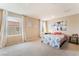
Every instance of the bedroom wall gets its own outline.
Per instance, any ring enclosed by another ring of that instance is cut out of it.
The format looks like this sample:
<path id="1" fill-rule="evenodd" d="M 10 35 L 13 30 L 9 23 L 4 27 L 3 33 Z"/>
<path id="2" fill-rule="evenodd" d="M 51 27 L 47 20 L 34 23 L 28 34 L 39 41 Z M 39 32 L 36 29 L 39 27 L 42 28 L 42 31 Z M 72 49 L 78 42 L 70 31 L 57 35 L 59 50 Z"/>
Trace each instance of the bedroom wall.
<path id="1" fill-rule="evenodd" d="M 36 40 L 39 39 L 40 33 L 39 35 L 40 31 L 40 20 L 26 16 L 24 16 L 24 18 L 23 22 L 24 20 L 23 24 L 24 28 L 23 26 L 24 30 L 24 40 L 25 42 L 30 41 Z M 13 45 L 16 44 L 24 42 L 23 41 L 22 37 L 20 36 L 15 35 L 13 36 L 8 36 L 7 41 L 6 47 L 7 46 Z"/>
<path id="2" fill-rule="evenodd" d="M 63 32 L 70 35 L 74 33 L 78 33 L 79 35 L 79 14 L 75 14 L 75 15 L 68 16 L 55 19 L 53 19 L 49 21 L 47 21 L 48 27 L 48 32 L 51 32 L 50 24 L 53 24 L 58 21 L 63 20 L 67 20 L 67 31 L 61 31 Z"/>
<path id="3" fill-rule="evenodd" d="M 6 38 L 4 34 L 3 36 L 2 45 L 0 47 L 2 48 L 3 47 L 12 45 L 24 42 L 25 41 L 26 42 L 27 41 L 31 41 L 39 39 L 40 35 L 40 20 L 39 19 L 31 18 L 33 17 L 23 16 L 24 17 L 23 22 L 24 20 L 23 24 L 24 28 L 23 26 L 24 32 L 23 36 L 24 34 L 24 39 L 22 39 L 22 36 L 18 35 L 20 36 L 15 35 L 11 36 L 9 36 Z M 0 16 L 2 15 L 0 10 Z M 0 22 L 1 20 L 1 18 L 3 17 L 0 17 Z M 6 15 L 6 13 L 3 14 Z M 29 20 L 30 20 L 30 21 L 29 22 Z"/>
<path id="4" fill-rule="evenodd" d="M 33 18 L 26 16 L 24 18 L 24 30 L 25 34 L 24 32 L 25 36 L 25 41 L 30 41 L 39 39 L 40 35 L 40 20 L 38 19 Z"/>

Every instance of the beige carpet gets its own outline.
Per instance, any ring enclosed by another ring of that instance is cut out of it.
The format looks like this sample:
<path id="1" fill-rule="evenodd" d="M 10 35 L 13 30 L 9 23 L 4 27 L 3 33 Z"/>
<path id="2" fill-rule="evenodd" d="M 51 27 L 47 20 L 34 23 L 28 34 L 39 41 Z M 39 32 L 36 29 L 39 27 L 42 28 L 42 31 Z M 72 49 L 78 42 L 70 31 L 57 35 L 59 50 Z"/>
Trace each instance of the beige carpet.
<path id="1" fill-rule="evenodd" d="M 5 56 L 75 56 L 79 55 L 79 45 L 71 44 L 70 43 L 64 44 L 64 46 L 60 49 L 53 48 L 40 42 L 40 40 L 36 40 L 38 41 L 27 42 L 15 45 L 7 47 L 0 49 L 0 55 Z"/>

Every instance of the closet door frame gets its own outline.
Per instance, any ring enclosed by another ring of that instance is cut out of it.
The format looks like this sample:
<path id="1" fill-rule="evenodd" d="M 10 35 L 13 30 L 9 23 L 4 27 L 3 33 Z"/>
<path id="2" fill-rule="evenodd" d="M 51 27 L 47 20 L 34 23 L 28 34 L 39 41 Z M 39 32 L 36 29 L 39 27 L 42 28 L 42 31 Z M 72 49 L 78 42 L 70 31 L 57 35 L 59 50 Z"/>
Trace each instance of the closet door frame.
<path id="1" fill-rule="evenodd" d="M 7 27 L 5 26 L 7 26 L 6 22 L 7 24 L 6 20 L 7 12 L 6 10 L 3 10 L 2 20 L 1 29 L 1 37 L 0 48 L 6 47 L 5 46 L 7 42 L 7 35 L 6 31 Z"/>

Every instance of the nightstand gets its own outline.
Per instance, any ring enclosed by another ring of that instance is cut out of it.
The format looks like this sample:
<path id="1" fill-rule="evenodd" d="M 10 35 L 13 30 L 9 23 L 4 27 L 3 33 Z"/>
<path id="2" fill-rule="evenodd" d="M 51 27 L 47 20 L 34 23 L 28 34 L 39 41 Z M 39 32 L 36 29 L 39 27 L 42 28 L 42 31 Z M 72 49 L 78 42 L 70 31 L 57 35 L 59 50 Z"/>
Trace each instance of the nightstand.
<path id="1" fill-rule="evenodd" d="M 78 34 L 72 34 L 74 35 L 70 36 L 69 42 L 75 44 L 79 44 L 78 40 L 79 40 Z"/>

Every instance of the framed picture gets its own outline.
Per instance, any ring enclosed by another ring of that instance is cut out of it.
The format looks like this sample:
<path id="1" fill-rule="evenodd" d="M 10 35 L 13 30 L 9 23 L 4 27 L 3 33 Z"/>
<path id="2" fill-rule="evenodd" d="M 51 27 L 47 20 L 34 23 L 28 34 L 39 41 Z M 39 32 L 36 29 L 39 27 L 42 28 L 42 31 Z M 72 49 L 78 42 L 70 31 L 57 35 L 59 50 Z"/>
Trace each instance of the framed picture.
<path id="1" fill-rule="evenodd" d="M 53 25 L 53 29 L 57 30 L 58 31 L 66 31 L 67 29 L 67 21 L 59 21 L 54 24 Z"/>

